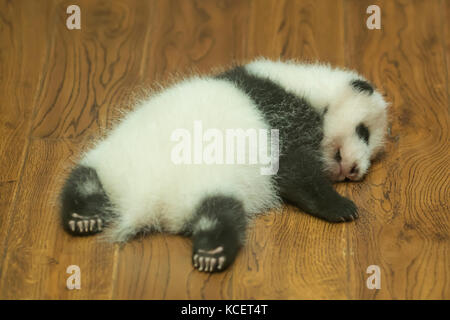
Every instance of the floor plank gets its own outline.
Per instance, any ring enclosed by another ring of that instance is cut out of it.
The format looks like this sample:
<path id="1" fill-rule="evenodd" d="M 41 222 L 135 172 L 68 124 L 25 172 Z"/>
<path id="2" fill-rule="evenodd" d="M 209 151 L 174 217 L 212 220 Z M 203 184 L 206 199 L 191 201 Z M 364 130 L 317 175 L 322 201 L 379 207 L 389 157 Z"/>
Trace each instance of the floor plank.
<path id="1" fill-rule="evenodd" d="M 31 144 L 18 194 L 18 198 L 9 227 L 10 231 L 5 247 L 6 253 L 0 283 L 0 298 L 5 299 L 104 299 L 111 298 L 115 248 L 112 244 L 97 241 L 91 238 L 81 238 L 75 240 L 62 230 L 58 214 L 58 206 L 57 197 L 63 181 L 61 173 L 67 170 L 67 166 L 79 151 L 78 146 L 69 140 L 50 140 L 34 139 Z M 70 275 L 65 272 L 70 265 L 78 265 L 81 270 L 81 290 L 67 290 L 66 281 Z"/>
<path id="2" fill-rule="evenodd" d="M 446 53 L 447 80 L 447 90 L 449 102 L 449 110 L 450 108 L 450 21 L 450 1 L 441 0 L 441 14 L 443 41 L 444 41 L 443 45 L 445 49 Z"/>
<path id="3" fill-rule="evenodd" d="M 16 5 L 9 1 L 0 1 L 0 137 L 0 155 L 1 159 L 0 174 L 0 224 L 0 274 L 1 277 L 3 261 L 6 249 L 5 242 L 9 231 L 8 227 L 13 209 L 28 147 L 28 138 L 31 127 L 31 118 L 36 106 L 35 98 L 40 89 L 42 71 L 45 67 L 45 58 L 48 47 L 47 41 L 48 37 L 44 31 L 46 26 L 40 22 L 50 19 L 51 7 L 50 3 L 40 4 L 34 1 L 22 1 L 20 5 Z"/>
<path id="4" fill-rule="evenodd" d="M 295 1 L 291 0 L 273 1 L 261 0 L 263 1 L 252 1 L 252 9 L 249 19 L 249 31 L 247 49 L 247 59 L 257 56 L 263 56 L 275 59 L 281 58 L 286 59 L 296 59 L 310 61 L 323 61 L 339 65 L 343 64 L 344 45 L 343 40 L 344 31 L 343 24 L 343 7 L 340 1 L 317 0 Z"/>
<path id="5" fill-rule="evenodd" d="M 449 131 L 448 100 L 446 85 L 445 58 L 440 17 L 441 1 L 347 1 L 346 6 L 348 65 L 366 74 L 385 92 L 390 103 L 391 131 L 385 157 L 373 167 L 372 172 L 360 187 L 350 192 L 363 212 L 354 229 L 349 229 L 350 243 L 354 255 L 350 260 L 350 291 L 353 298 L 406 299 L 442 299 L 449 296 L 450 283 L 445 274 L 448 270 L 449 262 L 449 177 L 448 166 L 450 158 L 448 152 Z M 361 13 L 371 4 L 378 4 L 382 11 L 382 30 L 372 30 L 362 27 Z M 382 278 L 382 290 L 368 290 L 364 280 L 369 276 L 365 272 L 367 267 L 374 264 L 380 266 Z M 357 24 L 360 28 L 351 28 Z"/>
<path id="6" fill-rule="evenodd" d="M 83 136 L 100 134 L 107 127 L 114 113 L 113 109 L 121 107 L 135 84 L 139 82 L 139 72 L 143 58 L 143 50 L 135 50 L 145 40 L 145 32 L 141 31 L 142 24 L 147 18 L 149 2 L 137 1 L 128 3 L 121 1 L 79 1 L 82 20 L 81 30 L 70 30 L 65 27 L 67 17 L 66 8 L 73 2 L 67 1 L 55 1 L 55 20 L 49 27 L 55 30 L 48 59 L 49 65 L 42 80 L 44 93 L 38 99 L 40 107 L 33 121 L 32 136 L 42 138 L 76 138 Z"/>

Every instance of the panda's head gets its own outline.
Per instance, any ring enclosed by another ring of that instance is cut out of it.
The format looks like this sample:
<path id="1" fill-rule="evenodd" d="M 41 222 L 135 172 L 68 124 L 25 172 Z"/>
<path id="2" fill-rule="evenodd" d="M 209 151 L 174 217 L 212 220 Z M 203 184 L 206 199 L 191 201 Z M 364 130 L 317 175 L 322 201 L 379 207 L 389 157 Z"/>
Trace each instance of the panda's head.
<path id="1" fill-rule="evenodd" d="M 360 77 L 351 80 L 345 88 L 327 107 L 324 116 L 324 137 L 322 143 L 322 148 L 326 169 L 333 181 L 354 180 L 360 180 L 367 172 L 373 159 L 379 152 L 383 146 L 387 123 L 387 104 L 379 93 L 364 79 Z"/>

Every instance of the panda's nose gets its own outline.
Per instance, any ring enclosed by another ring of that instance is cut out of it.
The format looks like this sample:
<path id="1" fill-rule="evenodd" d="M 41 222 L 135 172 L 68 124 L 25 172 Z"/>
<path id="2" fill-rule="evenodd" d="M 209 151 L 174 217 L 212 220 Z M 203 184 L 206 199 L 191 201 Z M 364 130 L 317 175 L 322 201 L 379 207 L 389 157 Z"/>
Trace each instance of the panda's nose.
<path id="1" fill-rule="evenodd" d="M 338 149 L 334 157 L 334 158 L 337 162 L 341 162 L 342 158 L 341 156 L 340 149 Z"/>
<path id="2" fill-rule="evenodd" d="M 357 165 L 355 163 L 351 168 L 348 175 L 346 177 L 350 179 L 353 179 L 358 176 L 359 172 L 359 169 Z"/>

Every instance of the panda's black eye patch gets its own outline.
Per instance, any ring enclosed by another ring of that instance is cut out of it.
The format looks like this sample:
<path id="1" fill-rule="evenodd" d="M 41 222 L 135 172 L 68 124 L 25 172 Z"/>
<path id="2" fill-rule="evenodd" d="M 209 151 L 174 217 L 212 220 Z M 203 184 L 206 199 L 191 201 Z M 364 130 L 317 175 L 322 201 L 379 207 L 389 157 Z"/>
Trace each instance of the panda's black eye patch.
<path id="1" fill-rule="evenodd" d="M 367 144 L 368 144 L 370 135 L 369 128 L 368 130 L 367 126 L 362 123 L 360 123 L 356 128 L 356 132 L 360 139 L 361 138 Z"/>
<path id="2" fill-rule="evenodd" d="M 351 84 L 354 89 L 360 92 L 364 92 L 369 94 L 369 95 L 373 94 L 374 90 L 373 86 L 369 83 L 368 82 L 363 80 L 358 79 L 352 81 Z"/>

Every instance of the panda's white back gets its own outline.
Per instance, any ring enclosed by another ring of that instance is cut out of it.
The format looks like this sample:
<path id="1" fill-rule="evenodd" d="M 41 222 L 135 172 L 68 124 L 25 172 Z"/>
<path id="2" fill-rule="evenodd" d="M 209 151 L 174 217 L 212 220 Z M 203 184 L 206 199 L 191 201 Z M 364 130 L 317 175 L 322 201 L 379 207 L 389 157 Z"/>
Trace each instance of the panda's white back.
<path id="1" fill-rule="evenodd" d="M 143 102 L 91 150 L 86 153 L 79 163 L 95 169 L 118 217 L 117 221 L 110 230 L 110 235 L 117 241 L 125 240 L 141 228 L 153 227 L 157 230 L 178 233 L 190 218 L 201 200 L 208 195 L 218 193 L 231 195 L 241 200 L 246 211 L 251 214 L 258 213 L 278 205 L 279 201 L 271 175 L 261 175 L 260 165 L 236 164 L 175 164 L 171 158 L 172 150 L 176 143 L 170 139 L 176 129 L 186 129 L 191 132 L 192 142 L 194 122 L 200 120 L 204 131 L 211 128 L 222 130 L 233 128 L 250 129 L 267 129 L 268 125 L 250 98 L 228 81 L 207 78 L 192 78 L 165 90 Z"/>

